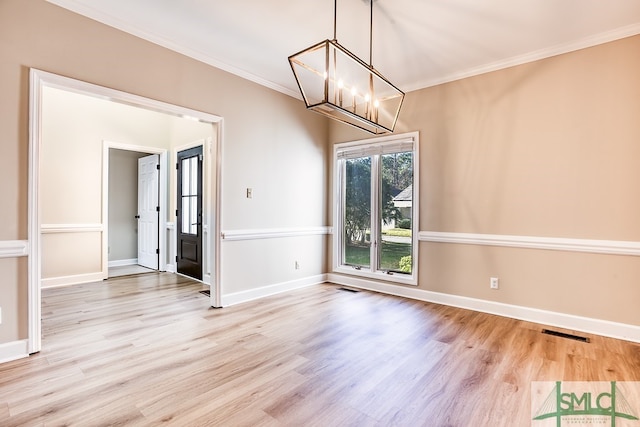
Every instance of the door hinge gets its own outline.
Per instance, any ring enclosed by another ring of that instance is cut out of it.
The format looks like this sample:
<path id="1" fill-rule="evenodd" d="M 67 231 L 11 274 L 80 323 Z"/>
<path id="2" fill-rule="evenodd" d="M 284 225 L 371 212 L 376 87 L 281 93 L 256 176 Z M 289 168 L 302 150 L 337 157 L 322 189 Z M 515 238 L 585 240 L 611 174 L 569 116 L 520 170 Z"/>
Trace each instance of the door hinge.
<path id="1" fill-rule="evenodd" d="M 176 262 L 178 262 L 178 256 L 176 256 L 175 259 Z"/>
<path id="2" fill-rule="evenodd" d="M 157 170 L 160 170 L 160 164 L 157 164 L 156 167 Z"/>
<path id="3" fill-rule="evenodd" d="M 179 163 L 176 163 L 176 170 L 179 170 Z"/>
<path id="4" fill-rule="evenodd" d="M 179 216 L 179 211 L 177 208 L 176 210 L 175 213 L 176 211 L 175 215 L 178 216 Z"/>
<path id="5" fill-rule="evenodd" d="M 157 206 L 156 209 L 157 212 L 160 212 L 160 206 Z"/>
<path id="6" fill-rule="evenodd" d="M 159 254 L 159 249 L 156 249 L 156 254 Z"/>

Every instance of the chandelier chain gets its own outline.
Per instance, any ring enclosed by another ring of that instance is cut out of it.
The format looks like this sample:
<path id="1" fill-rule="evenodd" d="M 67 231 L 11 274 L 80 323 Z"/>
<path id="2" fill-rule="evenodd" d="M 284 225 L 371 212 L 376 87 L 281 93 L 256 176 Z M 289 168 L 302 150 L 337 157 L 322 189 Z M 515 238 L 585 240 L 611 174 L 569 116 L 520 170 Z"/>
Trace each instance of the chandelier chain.
<path id="1" fill-rule="evenodd" d="M 370 37 L 369 62 L 369 66 L 373 68 L 372 61 L 372 43 L 373 37 L 372 33 L 373 23 L 373 0 L 370 0 Z"/>

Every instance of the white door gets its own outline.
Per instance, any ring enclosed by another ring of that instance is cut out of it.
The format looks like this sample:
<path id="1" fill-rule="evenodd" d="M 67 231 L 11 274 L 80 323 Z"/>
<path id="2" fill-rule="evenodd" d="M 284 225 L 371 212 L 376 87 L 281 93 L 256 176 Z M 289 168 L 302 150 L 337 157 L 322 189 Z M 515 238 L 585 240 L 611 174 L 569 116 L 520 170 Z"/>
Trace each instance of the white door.
<path id="1" fill-rule="evenodd" d="M 159 259 L 158 251 L 159 223 L 159 155 L 152 155 L 138 159 L 138 264 L 142 266 L 156 270 L 160 267 L 158 265 Z"/>

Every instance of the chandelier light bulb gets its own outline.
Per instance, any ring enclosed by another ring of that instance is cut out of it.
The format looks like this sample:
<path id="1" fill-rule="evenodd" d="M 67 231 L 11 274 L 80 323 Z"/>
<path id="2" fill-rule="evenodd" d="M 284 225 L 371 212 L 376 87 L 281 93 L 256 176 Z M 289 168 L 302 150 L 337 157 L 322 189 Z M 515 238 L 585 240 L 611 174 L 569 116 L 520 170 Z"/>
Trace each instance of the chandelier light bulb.
<path id="1" fill-rule="evenodd" d="M 378 118 L 379 106 L 380 104 L 378 99 L 377 98 L 374 102 L 373 118 L 371 119 L 375 122 L 378 122 Z"/>
<path id="2" fill-rule="evenodd" d="M 352 110 L 355 114 L 356 112 L 356 100 L 357 90 L 355 86 L 353 86 L 351 90 L 352 98 Z"/>

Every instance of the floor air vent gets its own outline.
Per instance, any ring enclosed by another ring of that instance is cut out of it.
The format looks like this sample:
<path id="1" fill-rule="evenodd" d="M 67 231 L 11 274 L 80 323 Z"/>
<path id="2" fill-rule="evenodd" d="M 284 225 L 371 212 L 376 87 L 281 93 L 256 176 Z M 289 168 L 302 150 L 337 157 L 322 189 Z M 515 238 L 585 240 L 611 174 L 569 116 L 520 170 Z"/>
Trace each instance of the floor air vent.
<path id="1" fill-rule="evenodd" d="M 203 290 L 198 292 L 206 296 L 210 296 L 210 291 L 208 290 Z"/>
<path id="2" fill-rule="evenodd" d="M 582 342 L 588 343 L 590 342 L 589 338 L 571 334 L 565 333 L 560 332 L 551 330 L 543 329 L 542 332 L 544 334 L 555 336 L 563 338 L 570 339 Z"/>
<path id="3" fill-rule="evenodd" d="M 357 293 L 360 291 L 358 290 L 349 288 L 341 287 L 337 289 L 339 290 L 353 293 Z"/>

